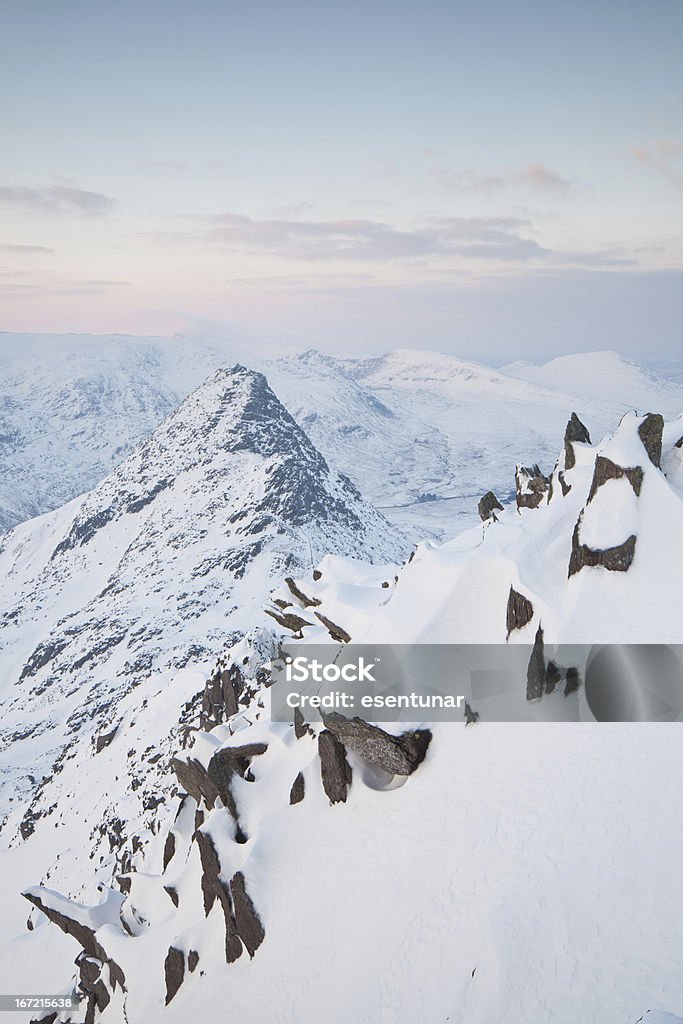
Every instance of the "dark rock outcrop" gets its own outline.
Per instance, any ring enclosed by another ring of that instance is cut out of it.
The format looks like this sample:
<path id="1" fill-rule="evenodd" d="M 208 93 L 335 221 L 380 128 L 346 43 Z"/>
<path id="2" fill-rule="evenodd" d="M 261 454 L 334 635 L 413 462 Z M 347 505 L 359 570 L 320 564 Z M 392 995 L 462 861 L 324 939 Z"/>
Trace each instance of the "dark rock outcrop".
<path id="1" fill-rule="evenodd" d="M 480 500 L 478 504 L 478 510 L 481 520 L 485 521 L 491 518 L 496 522 L 495 510 L 503 510 L 503 506 L 492 491 L 487 491 Z"/>
<path id="2" fill-rule="evenodd" d="M 576 463 L 576 458 L 573 446 L 573 442 L 586 443 L 591 444 L 590 434 L 587 429 L 577 416 L 573 411 L 566 427 L 564 438 L 565 460 L 565 469 L 570 469 L 574 467 Z"/>
<path id="3" fill-rule="evenodd" d="M 237 931 L 229 888 L 223 881 L 221 877 L 221 867 L 218 853 L 210 836 L 200 830 L 194 834 L 199 848 L 202 870 L 202 888 L 205 914 L 207 917 L 217 898 L 223 910 L 226 931 L 225 946 L 226 962 L 231 963 L 238 959 L 242 952 L 242 943 Z"/>
<path id="4" fill-rule="evenodd" d="M 174 757 L 170 763 L 182 789 L 195 799 L 198 805 L 204 800 L 208 809 L 213 808 L 215 801 L 220 795 L 216 786 L 199 760 L 190 758 L 183 760 Z"/>
<path id="5" fill-rule="evenodd" d="M 528 467 L 517 465 L 515 473 L 516 497 L 517 508 L 537 508 L 548 493 L 550 481 L 541 471 L 538 464 Z"/>
<path id="6" fill-rule="evenodd" d="M 184 979 L 185 965 L 185 958 L 183 952 L 175 947 L 171 946 L 168 951 L 164 965 L 164 970 L 166 986 L 166 990 L 165 1005 L 168 1005 L 179 989 Z"/>
<path id="7" fill-rule="evenodd" d="M 662 442 L 662 436 L 664 424 L 664 418 L 659 414 L 648 413 L 638 428 L 638 433 L 641 440 L 650 460 L 655 467 L 660 468 L 661 464 Z"/>
<path id="8" fill-rule="evenodd" d="M 236 926 L 239 937 L 252 958 L 265 937 L 265 932 L 261 921 L 247 890 L 244 876 L 241 872 L 237 872 L 230 881 L 230 889 L 232 896 Z"/>
<path id="9" fill-rule="evenodd" d="M 286 577 L 285 582 L 293 596 L 305 607 L 319 606 L 321 603 L 320 599 L 308 597 L 297 585 L 292 577 Z"/>
<path id="10" fill-rule="evenodd" d="M 205 731 L 210 731 L 214 726 L 230 719 L 238 710 L 240 697 L 244 691 L 245 685 L 244 677 L 238 665 L 233 665 L 226 669 L 218 669 L 207 682 L 202 698 L 202 705 L 200 717 L 200 728 Z"/>
<path id="11" fill-rule="evenodd" d="M 464 716 L 466 720 L 465 725 L 468 726 L 472 724 L 476 724 L 480 718 L 479 712 L 473 710 L 467 701 L 465 703 Z"/>
<path id="12" fill-rule="evenodd" d="M 566 681 L 564 691 L 564 697 L 568 696 L 579 689 L 580 681 L 579 673 L 577 667 L 568 667 L 566 674 Z"/>
<path id="13" fill-rule="evenodd" d="M 303 738 L 306 734 L 312 732 L 305 721 L 301 710 L 297 707 L 294 711 L 294 729 L 296 738 L 299 739 Z"/>
<path id="14" fill-rule="evenodd" d="M 198 964 L 200 959 L 199 954 L 196 950 L 190 950 L 188 956 L 188 969 L 190 973 L 193 973 L 196 968 Z"/>
<path id="15" fill-rule="evenodd" d="M 238 811 L 232 789 L 232 780 L 235 775 L 244 778 L 248 771 L 252 757 L 263 754 L 267 749 L 267 743 L 259 742 L 245 745 L 221 748 L 212 757 L 208 765 L 207 774 L 224 806 L 230 813 L 236 824 L 236 842 L 247 842 L 240 825 Z"/>
<path id="16" fill-rule="evenodd" d="M 291 788 L 289 801 L 291 806 L 303 801 L 305 794 L 305 782 L 303 774 L 299 772 Z"/>
<path id="17" fill-rule="evenodd" d="M 561 678 L 561 674 L 554 661 L 550 660 L 547 665 L 546 669 L 545 684 L 545 693 L 549 694 L 553 693 Z"/>
<path id="18" fill-rule="evenodd" d="M 294 633 L 300 632 L 304 627 L 314 625 L 310 621 L 303 618 L 295 613 L 266 608 L 265 612 L 283 627 L 290 630 Z"/>
<path id="19" fill-rule="evenodd" d="M 534 645 L 527 668 L 527 677 L 526 698 L 528 702 L 542 697 L 544 691 L 546 678 L 546 670 L 544 652 L 544 633 L 540 624 L 536 633 Z"/>
<path id="20" fill-rule="evenodd" d="M 106 734 L 101 734 L 96 737 L 95 744 L 96 753 L 100 753 L 104 749 L 111 744 L 116 735 L 118 730 L 118 726 L 116 726 Z"/>
<path id="21" fill-rule="evenodd" d="M 633 561 L 636 544 L 636 536 L 632 535 L 620 545 L 604 549 L 593 549 L 582 543 L 579 538 L 580 518 L 574 528 L 572 539 L 572 549 L 570 557 L 568 572 L 569 577 L 573 576 L 586 566 L 599 566 L 611 571 L 619 571 L 624 572 L 628 570 Z"/>
<path id="22" fill-rule="evenodd" d="M 598 455 L 595 460 L 593 476 L 587 502 L 592 502 L 600 487 L 610 480 L 616 480 L 626 477 L 631 485 L 636 496 L 640 496 L 643 478 L 643 472 L 641 467 L 621 467 L 605 456 Z"/>
<path id="23" fill-rule="evenodd" d="M 335 712 L 321 713 L 325 726 L 340 742 L 346 748 L 352 750 L 369 763 L 373 764 L 391 774 L 406 776 L 412 774 L 425 758 L 432 734 L 429 730 L 420 730 L 404 733 L 397 737 L 357 717 L 349 719 Z"/>
<path id="24" fill-rule="evenodd" d="M 318 750 L 321 767 L 321 776 L 323 787 L 331 803 L 346 802 L 349 787 L 352 780 L 352 774 L 351 769 L 346 759 L 346 751 L 344 746 L 330 730 L 326 729 L 318 735 Z"/>
<path id="25" fill-rule="evenodd" d="M 169 831 L 165 841 L 163 855 L 163 870 L 165 871 L 174 855 L 176 846 L 175 835 L 173 831 Z"/>
<path id="26" fill-rule="evenodd" d="M 339 626 L 327 617 L 319 612 L 315 611 L 314 614 L 327 629 L 331 637 L 336 641 L 342 643 L 347 643 L 351 642 L 351 636 L 343 627 Z"/>
<path id="27" fill-rule="evenodd" d="M 508 599 L 506 615 L 507 634 L 508 638 L 513 630 L 521 629 L 529 623 L 533 617 L 534 611 L 533 605 L 531 601 L 523 595 L 518 592 L 511 586 Z"/>

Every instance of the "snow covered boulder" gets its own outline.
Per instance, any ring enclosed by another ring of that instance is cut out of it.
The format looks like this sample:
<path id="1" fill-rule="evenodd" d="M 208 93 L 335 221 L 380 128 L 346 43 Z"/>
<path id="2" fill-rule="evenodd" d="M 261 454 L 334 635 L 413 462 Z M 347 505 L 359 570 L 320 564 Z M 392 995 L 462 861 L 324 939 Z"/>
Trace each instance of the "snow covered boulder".
<path id="1" fill-rule="evenodd" d="M 478 510 L 480 518 L 484 521 L 492 518 L 496 520 L 495 510 L 503 511 L 503 506 L 492 491 L 487 491 L 480 500 L 478 504 Z"/>
<path id="2" fill-rule="evenodd" d="M 664 424 L 664 418 L 659 414 L 648 413 L 638 428 L 638 433 L 645 448 L 651 462 L 658 468 L 660 468 L 662 449 L 662 439 Z"/>
<path id="3" fill-rule="evenodd" d="M 516 495 L 517 508 L 537 508 L 548 492 L 550 483 L 549 478 L 543 475 L 538 465 L 534 464 L 531 468 L 517 464 L 515 473 Z"/>
<path id="4" fill-rule="evenodd" d="M 349 719 L 335 712 L 329 712 L 322 715 L 325 726 L 347 748 L 355 752 L 366 761 L 382 769 L 390 774 L 406 776 L 412 774 L 424 759 L 432 737 L 431 730 L 424 729 L 408 732 L 395 736 L 357 717 Z"/>

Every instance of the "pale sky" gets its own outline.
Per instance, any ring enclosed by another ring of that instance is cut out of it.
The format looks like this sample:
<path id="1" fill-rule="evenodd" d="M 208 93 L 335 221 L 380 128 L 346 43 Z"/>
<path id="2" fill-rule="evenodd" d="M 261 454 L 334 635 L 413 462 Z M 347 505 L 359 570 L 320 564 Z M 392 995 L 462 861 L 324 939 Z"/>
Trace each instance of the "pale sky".
<path id="1" fill-rule="evenodd" d="M 428 347 L 492 360 L 610 347 L 631 355 L 674 354 L 683 348 L 683 0 L 490 0 L 480 3 L 392 0 L 234 3 L 229 0 L 2 0 L 0 15 L 0 330 L 167 333 L 213 323 L 274 332 L 332 350 Z"/>

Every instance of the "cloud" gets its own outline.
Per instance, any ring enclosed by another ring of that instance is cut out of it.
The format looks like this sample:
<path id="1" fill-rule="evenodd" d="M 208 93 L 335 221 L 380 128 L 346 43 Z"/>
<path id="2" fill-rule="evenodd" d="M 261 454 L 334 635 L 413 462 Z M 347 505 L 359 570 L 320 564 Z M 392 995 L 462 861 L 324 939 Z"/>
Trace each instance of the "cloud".
<path id="1" fill-rule="evenodd" d="M 0 204 L 43 212 L 51 212 L 73 214 L 84 216 L 102 215 L 111 211 L 116 205 L 115 201 L 103 194 L 84 190 L 74 186 L 58 185 L 42 188 L 36 188 L 24 186 L 0 186 Z"/>
<path id="2" fill-rule="evenodd" d="M 281 257 L 306 260 L 345 259 L 380 263 L 395 261 L 419 261 L 435 257 L 466 256 L 482 259 L 522 261 L 548 255 L 549 251 L 521 232 L 529 223 L 519 217 L 460 217 L 431 220 L 420 228 L 402 229 L 383 222 L 364 219 L 344 219 L 325 221 L 274 219 L 257 220 L 236 213 L 223 213 L 205 219 L 205 225 L 194 236 L 228 249 L 267 253 Z"/>
<path id="3" fill-rule="evenodd" d="M 54 250 L 45 246 L 35 245 L 0 243 L 0 253 L 13 254 L 19 255 L 24 254 L 52 254 Z"/>
<path id="4" fill-rule="evenodd" d="M 540 162 L 531 162 L 519 168 L 510 168 L 494 174 L 485 174 L 460 170 L 446 166 L 436 166 L 431 169 L 431 175 L 437 179 L 445 190 L 483 193 L 489 193 L 502 190 L 509 187 L 520 187 L 537 191 L 565 193 L 571 189 L 570 181 Z"/>
<path id="5" fill-rule="evenodd" d="M 653 170 L 670 181 L 678 185 L 683 184 L 683 145 L 679 140 L 663 138 L 644 145 L 633 146 L 631 152 L 635 161 L 641 166 Z"/>

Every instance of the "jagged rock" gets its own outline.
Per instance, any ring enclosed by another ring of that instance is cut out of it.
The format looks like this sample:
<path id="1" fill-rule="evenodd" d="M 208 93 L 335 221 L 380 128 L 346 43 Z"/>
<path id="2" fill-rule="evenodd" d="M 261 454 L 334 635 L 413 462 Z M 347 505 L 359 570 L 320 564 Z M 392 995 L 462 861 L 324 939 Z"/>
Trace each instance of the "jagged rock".
<path id="1" fill-rule="evenodd" d="M 573 411 L 566 427 L 564 438 L 565 460 L 565 469 L 570 469 L 574 467 L 576 462 L 576 458 L 573 446 L 573 442 L 586 443 L 591 444 L 590 434 L 585 426 Z"/>
<path id="2" fill-rule="evenodd" d="M 185 965 L 185 960 L 183 952 L 175 947 L 170 946 L 164 964 L 164 970 L 166 986 L 166 992 L 165 1005 L 168 1005 L 179 989 L 184 979 Z"/>
<path id="3" fill-rule="evenodd" d="M 466 720 L 466 727 L 472 724 L 476 724 L 480 717 L 479 712 L 473 711 L 471 707 L 468 702 L 465 702 L 464 716 Z"/>
<path id="4" fill-rule="evenodd" d="M 201 882 L 204 904 L 205 915 L 208 915 L 217 898 L 223 909 L 226 931 L 225 948 L 226 962 L 231 963 L 238 959 L 242 952 L 242 943 L 237 931 L 229 888 L 221 878 L 221 867 L 218 854 L 211 838 L 199 829 L 195 834 L 199 849 L 202 868 L 202 878 Z"/>
<path id="5" fill-rule="evenodd" d="M 300 708 L 297 707 L 294 712 L 294 729 L 296 738 L 299 739 L 303 738 L 307 733 L 312 732 L 306 723 Z"/>
<path id="6" fill-rule="evenodd" d="M 518 592 L 511 586 L 508 599 L 506 616 L 507 636 L 509 637 L 513 630 L 521 629 L 529 623 L 533 617 L 534 611 L 533 605 L 531 601 L 523 595 Z"/>
<path id="7" fill-rule="evenodd" d="M 274 611 L 276 610 L 266 608 L 265 612 L 270 616 L 284 628 L 288 629 L 295 633 L 300 632 L 304 627 L 314 625 L 311 622 L 292 612 Z"/>
<path id="8" fill-rule="evenodd" d="M 319 569 L 314 569 L 313 572 L 313 579 L 315 582 L 319 581 L 322 577 L 322 573 Z"/>
<path id="9" fill-rule="evenodd" d="M 196 950 L 190 950 L 188 956 L 188 969 L 190 973 L 193 973 L 196 968 L 198 964 L 200 959 L 199 954 Z"/>
<path id="10" fill-rule="evenodd" d="M 346 630 L 336 624 L 331 620 L 322 614 L 316 611 L 314 614 L 327 629 L 333 639 L 338 642 L 348 643 L 351 641 L 351 637 Z"/>
<path id="11" fill-rule="evenodd" d="M 239 746 L 221 748 L 212 757 L 209 763 L 207 773 L 209 778 L 222 802 L 224 807 L 228 809 L 236 824 L 236 841 L 242 843 L 247 841 L 240 825 L 238 811 L 232 790 L 232 779 L 236 774 L 243 778 L 249 769 L 251 758 L 263 754 L 267 749 L 267 743 L 258 742 Z"/>
<path id="12" fill-rule="evenodd" d="M 593 476 L 588 498 L 588 502 L 592 501 L 600 487 L 608 481 L 620 479 L 626 477 L 631 485 L 636 496 L 640 495 L 643 478 L 643 472 L 641 467 L 633 467 L 629 468 L 621 467 L 605 456 L 597 455 L 595 462 Z"/>
<path id="13" fill-rule="evenodd" d="M 118 726 L 115 726 L 110 732 L 97 736 L 96 741 L 96 753 L 100 753 L 104 749 L 111 744 L 116 735 L 118 730 Z"/>
<path id="14" fill-rule="evenodd" d="M 179 906 L 179 895 L 177 890 L 175 886 L 165 885 L 164 889 L 169 896 L 169 897 L 176 908 Z"/>
<path id="15" fill-rule="evenodd" d="M 420 730 L 404 733 L 397 737 L 357 717 L 350 719 L 335 712 L 320 713 L 325 726 L 340 742 L 346 748 L 352 750 L 365 760 L 391 774 L 406 776 L 412 774 L 425 758 L 432 734 L 430 730 Z"/>
<path id="16" fill-rule="evenodd" d="M 564 690 L 564 695 L 565 697 L 579 689 L 580 681 L 579 673 L 577 667 L 571 667 L 567 669 L 566 676 L 566 682 Z"/>
<path id="17" fill-rule="evenodd" d="M 292 603 L 280 598 L 274 598 L 273 603 L 283 610 L 288 609 L 286 608 L 292 607 Z"/>
<path id="18" fill-rule="evenodd" d="M 650 460 L 655 467 L 660 468 L 661 464 L 662 442 L 662 436 L 664 424 L 664 418 L 659 414 L 648 413 L 638 428 L 638 433 L 641 440 Z"/>
<path id="19" fill-rule="evenodd" d="M 163 870 L 165 871 L 173 856 L 174 856 L 176 845 L 174 831 L 169 831 L 165 841 L 163 856 Z"/>
<path id="20" fill-rule="evenodd" d="M 346 759 L 345 747 L 332 732 L 326 729 L 321 732 L 318 737 L 318 749 L 321 765 L 321 776 L 323 787 L 331 803 L 346 802 L 349 786 L 352 780 L 352 771 Z"/>
<path id="21" fill-rule="evenodd" d="M 543 694 L 545 685 L 546 673 L 544 653 L 544 633 L 540 624 L 536 633 L 534 645 L 527 668 L 527 677 L 526 700 L 531 701 L 540 698 Z"/>
<path id="22" fill-rule="evenodd" d="M 561 674 L 554 661 L 550 660 L 547 665 L 546 669 L 545 684 L 545 693 L 549 694 L 553 693 L 557 684 L 561 678 Z"/>
<path id="23" fill-rule="evenodd" d="M 592 549 L 579 541 L 580 518 L 574 528 L 572 539 L 572 549 L 570 557 L 568 572 L 569 577 L 577 573 L 586 566 L 599 566 L 612 571 L 626 572 L 632 563 L 635 554 L 636 536 L 632 535 L 620 545 L 605 549 Z"/>
<path id="24" fill-rule="evenodd" d="M 503 506 L 492 491 L 487 491 L 480 500 L 478 504 L 478 510 L 481 520 L 485 521 L 492 518 L 496 521 L 495 510 L 503 510 Z"/>
<path id="25" fill-rule="evenodd" d="M 238 665 L 232 665 L 229 669 L 217 670 L 211 678 L 207 680 L 202 698 L 202 706 L 200 718 L 200 728 L 205 731 L 209 731 L 215 726 L 228 720 L 238 711 L 239 699 L 244 689 L 244 677 Z"/>
<path id="26" fill-rule="evenodd" d="M 265 937 L 265 932 L 259 916 L 247 891 L 244 875 L 238 871 L 233 877 L 230 883 L 234 910 L 234 916 L 238 935 L 252 958 Z"/>
<path id="27" fill-rule="evenodd" d="M 109 991 L 101 976 L 102 964 L 100 960 L 88 956 L 82 952 L 75 962 L 79 969 L 79 978 L 81 987 L 88 996 L 88 1002 L 86 1016 L 86 1022 L 90 1018 L 94 1021 L 95 1010 L 102 1012 L 107 1006 L 111 1000 Z"/>
<path id="28" fill-rule="evenodd" d="M 285 581 L 291 593 L 306 607 L 319 606 L 321 603 L 320 599 L 308 597 L 297 585 L 292 577 L 285 577 Z"/>
<path id="29" fill-rule="evenodd" d="M 29 891 L 22 893 L 26 899 L 44 913 L 46 917 L 60 928 L 63 932 L 74 937 L 88 956 L 95 959 L 108 966 L 110 978 L 113 985 L 119 985 L 125 989 L 125 976 L 119 965 L 111 959 L 97 940 L 93 929 L 49 906 L 35 893 Z"/>
<path id="30" fill-rule="evenodd" d="M 195 759 L 182 760 L 174 757 L 171 764 L 180 785 L 199 805 L 203 799 L 209 809 L 213 808 L 216 799 L 219 795 L 218 790 L 201 763 Z"/>
<path id="31" fill-rule="evenodd" d="M 550 479 L 542 474 L 538 465 L 535 464 L 529 468 L 518 464 L 515 473 L 516 495 L 517 508 L 537 508 L 547 493 L 550 485 Z"/>
<path id="32" fill-rule="evenodd" d="M 290 790 L 290 805 L 296 804 L 302 801 L 305 795 L 305 782 L 303 774 L 299 772 Z"/>

